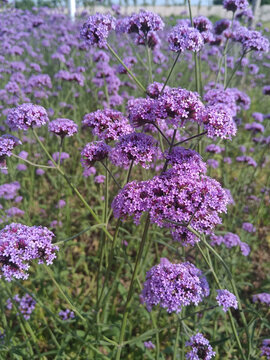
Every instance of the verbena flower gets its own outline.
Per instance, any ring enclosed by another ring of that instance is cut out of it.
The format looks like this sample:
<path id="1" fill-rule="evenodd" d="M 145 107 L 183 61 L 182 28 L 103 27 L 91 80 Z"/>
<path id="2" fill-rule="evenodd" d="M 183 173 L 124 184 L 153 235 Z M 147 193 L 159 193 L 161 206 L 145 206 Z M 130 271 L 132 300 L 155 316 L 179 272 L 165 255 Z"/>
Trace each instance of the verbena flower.
<path id="1" fill-rule="evenodd" d="M 268 86 L 264 86 L 263 89 L 263 94 L 266 95 L 270 95 L 270 85 L 266 85 Z"/>
<path id="2" fill-rule="evenodd" d="M 207 106 L 204 110 L 202 114 L 202 122 L 206 131 L 207 131 L 207 136 L 211 138 L 220 137 L 223 139 L 231 139 L 231 137 L 236 135 L 237 129 L 231 113 L 227 107 L 218 103 L 217 105 Z"/>
<path id="3" fill-rule="evenodd" d="M 114 165 L 124 167 L 128 167 L 132 161 L 137 165 L 138 164 L 147 169 L 157 156 L 158 153 L 157 142 L 153 137 L 142 133 L 138 133 L 134 132 L 134 133 L 123 136 L 120 139 L 111 150 L 109 156 L 111 161 Z"/>
<path id="4" fill-rule="evenodd" d="M 256 232 L 256 228 L 253 224 L 246 222 L 245 221 L 242 225 L 242 229 L 250 233 L 252 233 Z"/>
<path id="5" fill-rule="evenodd" d="M 148 311 L 151 311 L 152 307 L 158 305 L 166 309 L 168 313 L 175 312 L 180 312 L 184 306 L 187 306 L 192 304 L 197 305 L 204 297 L 209 295 L 209 286 L 201 271 L 192 264 L 188 262 L 177 264 L 171 264 L 167 258 L 162 258 L 160 264 L 155 266 L 148 271 L 146 275 L 146 281 L 142 293 L 142 298 L 147 307 Z"/>
<path id="6" fill-rule="evenodd" d="M 116 22 L 114 18 L 109 14 L 103 14 L 97 13 L 88 18 L 87 22 L 85 22 L 81 28 L 80 33 L 82 39 L 90 46 L 95 45 L 101 48 L 106 48 L 107 43 L 107 39 L 110 31 L 115 29 Z"/>
<path id="7" fill-rule="evenodd" d="M 211 246 L 224 244 L 227 248 L 230 248 L 238 246 L 240 247 L 241 252 L 244 256 L 248 256 L 250 252 L 250 248 L 248 244 L 244 242 L 241 241 L 238 235 L 230 232 L 229 232 L 223 236 L 219 235 L 220 236 L 217 236 L 213 234 L 211 236 Z"/>
<path id="8" fill-rule="evenodd" d="M 33 127 L 40 127 L 44 125 L 49 121 L 48 116 L 46 111 L 43 107 L 38 105 L 34 105 L 30 103 L 27 103 L 20 105 L 16 108 L 11 109 L 8 114 L 6 122 L 10 129 L 15 131 L 18 130 L 27 130 Z"/>
<path id="9" fill-rule="evenodd" d="M 13 301 L 18 303 L 18 308 L 21 314 L 24 316 L 25 320 L 29 320 L 31 315 L 35 308 L 36 302 L 29 294 L 27 294 L 21 298 L 20 298 L 18 294 L 13 297 Z M 7 301 L 7 307 L 10 311 L 13 308 L 13 304 L 10 298 Z"/>
<path id="10" fill-rule="evenodd" d="M 223 5 L 226 10 L 236 12 L 238 10 L 246 10 L 248 8 L 249 4 L 247 0 L 224 0 L 223 3 Z"/>
<path id="11" fill-rule="evenodd" d="M 270 339 L 266 339 L 262 341 L 261 352 L 261 356 L 265 356 L 267 359 L 268 360 L 270 359 Z"/>
<path id="12" fill-rule="evenodd" d="M 225 290 L 217 290 L 218 295 L 217 295 L 216 299 L 219 305 L 223 307 L 223 311 L 226 312 L 228 311 L 230 307 L 234 307 L 232 308 L 236 309 L 238 308 L 238 303 L 235 295 L 228 291 L 229 290 L 223 289 Z"/>
<path id="13" fill-rule="evenodd" d="M 205 106 L 202 103 L 198 94 L 185 89 L 177 88 L 168 88 L 158 99 L 158 109 L 161 117 L 165 118 L 168 123 L 175 126 L 173 127 L 184 126 L 187 121 L 193 121 L 191 122 L 201 123 L 201 113 Z"/>
<path id="14" fill-rule="evenodd" d="M 253 302 L 256 303 L 254 302 L 259 302 L 263 304 L 270 305 L 270 294 L 268 293 L 258 293 L 260 294 L 253 295 L 252 298 Z"/>
<path id="15" fill-rule="evenodd" d="M 115 110 L 109 109 L 103 110 L 98 110 L 92 113 L 87 114 L 84 116 L 82 124 L 93 129 L 93 134 L 97 136 L 102 140 L 109 141 L 114 140 L 118 140 L 121 136 L 129 134 L 133 132 L 133 130 L 129 123 L 128 119 L 120 112 Z"/>
<path id="16" fill-rule="evenodd" d="M 53 133 L 60 136 L 62 138 L 64 138 L 66 136 L 70 137 L 77 133 L 78 131 L 78 127 L 76 123 L 75 125 L 75 122 L 71 120 L 63 118 L 59 118 L 57 119 L 52 121 L 48 124 L 48 128 L 49 132 Z"/>
<path id="17" fill-rule="evenodd" d="M 185 345 L 191 347 L 191 349 L 186 355 L 186 359 L 191 360 L 208 360 L 212 359 L 215 355 L 215 351 L 214 353 L 212 346 L 208 343 L 210 342 L 200 333 L 198 333 L 195 335 L 190 337 L 189 341 L 187 341 Z"/>
<path id="18" fill-rule="evenodd" d="M 62 320 L 66 321 L 67 320 L 73 319 L 75 316 L 74 312 L 69 309 L 65 309 L 67 310 L 62 310 L 58 313 Z"/>
<path id="19" fill-rule="evenodd" d="M 175 52 L 181 52 L 181 53 L 187 50 L 195 52 L 199 52 L 202 48 L 204 44 L 204 41 L 202 36 L 200 32 L 195 28 L 186 26 L 178 25 L 179 26 L 175 26 L 171 32 L 168 37 L 169 46 L 170 50 L 174 51 Z"/>
<path id="20" fill-rule="evenodd" d="M 90 167 L 97 161 L 103 161 L 108 155 L 110 150 L 110 146 L 109 146 L 105 143 L 102 141 L 95 141 L 97 142 L 88 143 L 84 148 L 81 153 L 81 162 L 82 166 L 86 168 Z"/>
<path id="21" fill-rule="evenodd" d="M 218 213 L 226 212 L 226 207 L 229 202 L 229 197 L 226 192 L 217 181 L 204 175 L 205 165 L 202 166 L 199 173 L 200 161 L 191 155 L 189 164 L 188 156 L 182 166 L 180 158 L 179 164 L 174 164 L 172 168 L 168 170 L 160 176 L 155 176 L 152 180 L 138 182 L 134 181 L 126 185 L 113 200 L 112 205 L 115 217 L 124 219 L 128 216 L 133 216 L 135 224 L 138 224 L 141 216 L 144 211 L 149 211 L 151 222 L 156 224 L 160 227 L 165 227 L 170 229 L 174 240 L 181 242 L 184 246 L 188 244 L 193 245 L 200 240 L 192 233 L 186 229 L 185 224 L 189 223 L 195 230 L 205 233 L 210 233 L 214 226 L 221 223 Z"/>
<path id="22" fill-rule="evenodd" d="M 144 342 L 144 344 L 145 348 L 150 349 L 155 349 L 155 345 L 150 341 L 148 341 Z"/>
<path id="23" fill-rule="evenodd" d="M 246 163 L 250 166 L 255 167 L 257 167 L 257 162 L 250 156 L 238 156 L 240 157 L 236 157 L 236 161 L 238 162 L 242 162 Z"/>
<path id="24" fill-rule="evenodd" d="M 162 20 L 160 16 L 152 12 L 141 9 L 139 13 L 135 13 L 128 17 L 124 19 L 118 29 L 122 32 L 130 34 L 130 33 L 134 33 L 144 37 L 150 32 L 162 30 L 164 26 L 164 22 Z"/>
<path id="25" fill-rule="evenodd" d="M 39 264 L 45 263 L 49 266 L 56 257 L 56 252 L 59 248 L 53 245 L 52 241 L 54 234 L 45 227 L 37 226 L 33 226 L 31 227 L 17 223 L 12 223 L 0 231 L 0 266 L 1 264 L 0 272 L 1 270 L 0 277 L 4 276 L 7 281 L 11 281 L 13 277 L 19 279 L 27 279 L 29 275 L 28 271 L 32 260 L 38 259 Z"/>
<path id="26" fill-rule="evenodd" d="M 20 188 L 20 183 L 17 181 L 11 183 L 7 183 L 0 185 L 0 199 L 2 198 L 6 200 L 10 200 L 14 199 L 17 195 L 17 192 Z"/>
<path id="27" fill-rule="evenodd" d="M 10 157 L 12 155 L 12 151 L 16 146 L 21 144 L 21 141 L 15 137 L 11 135 L 6 134 L 1 136 L 0 137 L 0 168 L 5 167 L 6 165 L 6 157 Z"/>
<path id="28" fill-rule="evenodd" d="M 265 37 L 259 32 L 254 30 L 250 30 L 245 27 L 239 26 L 233 34 L 233 40 L 241 43 L 244 51 L 246 52 L 249 51 L 268 52 L 269 50 L 269 40 Z"/>

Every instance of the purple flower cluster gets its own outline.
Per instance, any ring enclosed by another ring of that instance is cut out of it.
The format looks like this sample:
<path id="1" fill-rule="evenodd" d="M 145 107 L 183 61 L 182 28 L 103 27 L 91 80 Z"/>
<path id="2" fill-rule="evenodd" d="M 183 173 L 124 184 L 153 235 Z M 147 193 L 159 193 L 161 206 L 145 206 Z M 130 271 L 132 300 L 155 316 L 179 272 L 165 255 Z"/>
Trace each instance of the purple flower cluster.
<path id="1" fill-rule="evenodd" d="M 246 163 L 250 166 L 255 167 L 257 167 L 257 162 L 250 156 L 243 156 L 245 155 L 236 157 L 236 161 L 238 162 L 242 162 Z"/>
<path id="2" fill-rule="evenodd" d="M 62 310 L 58 313 L 62 320 L 64 321 L 69 320 L 74 318 L 75 316 L 74 312 L 69 309 L 65 309 L 67 310 Z"/>
<path id="3" fill-rule="evenodd" d="M 231 137 L 236 135 L 237 128 L 235 123 L 230 112 L 226 107 L 220 104 L 216 104 L 218 105 L 214 105 L 206 107 L 203 113 L 202 120 L 205 128 L 207 132 L 207 136 L 211 138 L 220 137 L 223 139 L 231 139 Z"/>
<path id="4" fill-rule="evenodd" d="M 118 29 L 122 32 L 130 34 L 130 33 L 134 33 L 144 37 L 150 32 L 158 31 L 163 29 L 164 24 L 160 16 L 152 12 L 141 9 L 139 13 L 135 13 L 130 16 L 126 18 L 118 25 Z"/>
<path id="5" fill-rule="evenodd" d="M 18 294 L 13 297 L 13 301 L 17 303 L 18 303 L 18 308 L 21 314 L 24 316 L 25 320 L 29 320 L 31 315 L 35 308 L 36 302 L 29 294 L 27 294 L 21 298 L 20 298 Z M 12 309 L 13 305 L 13 303 L 11 299 L 8 299 L 7 302 L 7 307 L 10 311 Z"/>
<path id="6" fill-rule="evenodd" d="M 253 302 L 258 302 L 268 305 L 270 305 L 270 294 L 268 293 L 262 293 L 254 295 L 253 294 L 252 300 L 253 298 Z"/>
<path id="7" fill-rule="evenodd" d="M 147 307 L 148 311 L 151 311 L 152 307 L 159 304 L 161 307 L 167 309 L 168 313 L 181 311 L 183 306 L 187 306 L 192 304 L 197 305 L 204 297 L 209 295 L 209 287 L 206 278 L 203 276 L 201 271 L 192 264 L 188 262 L 177 264 L 170 263 L 168 259 L 162 257 L 160 264 L 155 266 L 148 271 L 146 275 L 146 281 L 142 293 L 142 298 Z"/>
<path id="8" fill-rule="evenodd" d="M 0 199 L 2 198 L 6 200 L 10 200 L 14 199 L 17 195 L 17 192 L 20 188 L 20 183 L 17 181 L 11 183 L 7 183 L 0 185 Z"/>
<path id="9" fill-rule="evenodd" d="M 265 37 L 259 32 L 254 30 L 250 30 L 245 27 L 239 26 L 235 32 L 233 34 L 233 40 L 241 43 L 243 48 L 244 53 L 245 52 L 250 51 L 264 52 L 268 52 L 269 50 L 269 40 Z"/>
<path id="10" fill-rule="evenodd" d="M 176 25 L 171 32 L 168 37 L 169 46 L 171 51 L 177 52 L 181 52 L 181 53 L 187 50 L 194 52 L 199 52 L 202 48 L 204 44 L 204 40 L 200 32 L 200 31 L 195 28 L 187 26 L 180 25 Z"/>
<path id="11" fill-rule="evenodd" d="M 196 236 L 186 229 L 185 224 L 189 223 L 197 231 L 206 233 L 210 233 L 214 226 L 221 223 L 218 213 L 226 212 L 226 207 L 229 202 L 229 197 L 216 180 L 210 178 L 205 175 L 206 167 L 197 153 L 191 150 L 183 149 L 178 150 L 174 150 L 173 154 L 168 156 L 168 160 L 173 163 L 173 167 L 159 176 L 155 176 L 152 180 L 138 182 L 134 181 L 126 185 L 113 200 L 112 205 L 115 217 L 124 219 L 128 216 L 133 216 L 135 224 L 138 224 L 141 216 L 144 211 L 149 211 L 151 222 L 156 224 L 161 227 L 166 227 L 171 230 L 174 240 L 179 241 L 185 245 L 189 244 L 193 245 L 199 240 Z"/>
<path id="12" fill-rule="evenodd" d="M 59 248 L 53 245 L 52 241 L 54 234 L 45 227 L 35 226 L 30 227 L 22 224 L 12 223 L 0 231 L 0 261 L 1 269 L 0 279 L 3 275 L 7 281 L 11 281 L 13 277 L 19 279 L 27 279 L 29 275 L 28 271 L 32 260 L 37 259 L 39 264 L 46 262 L 47 265 L 50 265 L 56 257 L 56 252 Z"/>
<path id="13" fill-rule="evenodd" d="M 6 166 L 6 157 L 10 157 L 12 155 L 12 151 L 16 146 L 21 144 L 21 141 L 15 137 L 11 135 L 6 134 L 1 136 L 0 137 L 0 168 Z"/>
<path id="14" fill-rule="evenodd" d="M 241 251 L 244 256 L 248 256 L 250 252 L 250 248 L 248 244 L 244 242 L 241 241 L 238 235 L 229 232 L 223 236 L 219 235 L 219 236 L 211 234 L 211 244 L 212 246 L 216 245 L 221 246 L 219 245 L 224 244 L 227 248 L 231 248 L 237 246 L 239 246 Z"/>
<path id="15" fill-rule="evenodd" d="M 262 341 L 261 352 L 261 356 L 265 356 L 267 360 L 270 360 L 270 339 L 265 339 Z"/>
<path id="16" fill-rule="evenodd" d="M 86 167 L 90 167 L 97 161 L 103 161 L 108 155 L 111 147 L 102 141 L 95 141 L 97 142 L 88 143 L 84 148 L 81 153 L 81 162 L 83 167 L 88 168 Z"/>
<path id="17" fill-rule="evenodd" d="M 89 17 L 86 23 L 84 23 L 80 31 L 81 38 L 90 46 L 95 45 L 101 48 L 106 48 L 107 43 L 107 39 L 110 31 L 115 29 L 115 24 L 116 26 L 115 19 L 109 14 L 103 14 L 97 13 Z"/>
<path id="18" fill-rule="evenodd" d="M 235 309 L 239 308 L 238 307 L 238 303 L 235 295 L 228 291 L 229 290 L 223 289 L 225 290 L 217 290 L 218 295 L 217 295 L 216 299 L 219 305 L 223 307 L 223 311 L 226 312 L 227 312 L 230 307 L 232 307 Z"/>
<path id="19" fill-rule="evenodd" d="M 86 114 L 84 117 L 82 124 L 93 129 L 93 134 L 97 136 L 102 140 L 109 141 L 114 140 L 118 140 L 121 136 L 129 134 L 133 132 L 133 130 L 129 123 L 128 119 L 120 112 L 115 110 L 109 109 L 103 110 L 98 110 L 92 113 Z"/>
<path id="20" fill-rule="evenodd" d="M 253 224 L 246 222 L 245 221 L 242 225 L 242 229 L 250 233 L 252 233 L 256 232 L 256 228 Z"/>
<path id="21" fill-rule="evenodd" d="M 111 150 L 109 156 L 112 163 L 117 166 L 125 167 L 125 168 L 129 166 L 132 161 L 137 165 L 139 164 L 143 167 L 147 169 L 150 167 L 150 163 L 152 163 L 157 156 L 158 152 L 157 143 L 156 139 L 151 136 L 147 135 L 143 133 L 138 133 L 134 132 L 134 133 L 123 136 L 120 139 Z"/>
<path id="22" fill-rule="evenodd" d="M 236 12 L 238 10 L 246 10 L 248 8 L 249 4 L 247 0 L 224 0 L 223 3 L 224 8 L 229 11 Z"/>
<path id="23" fill-rule="evenodd" d="M 34 105 L 30 103 L 27 103 L 20 105 L 16 108 L 11 109 L 8 114 L 6 122 L 11 130 L 27 130 L 31 127 L 40 127 L 45 124 L 49 121 L 48 116 L 46 111 L 43 107 L 38 105 Z"/>
<path id="24" fill-rule="evenodd" d="M 57 119 L 52 121 L 48 124 L 48 128 L 49 132 L 53 133 L 60 136 L 62 138 L 64 138 L 66 136 L 70 137 L 77 133 L 78 132 L 78 128 L 77 124 L 74 123 L 74 121 L 67 119 L 63 118 L 59 118 Z"/>
<path id="25" fill-rule="evenodd" d="M 148 341 L 144 342 L 144 344 L 145 348 L 150 349 L 155 349 L 155 345 L 150 341 Z"/>
<path id="26" fill-rule="evenodd" d="M 209 360 L 215 356 L 215 352 L 214 352 L 212 347 L 209 343 L 209 342 L 201 333 L 197 333 L 197 334 L 193 336 L 187 341 L 185 345 L 191 347 L 192 349 L 186 355 L 186 359 L 191 360 Z"/>

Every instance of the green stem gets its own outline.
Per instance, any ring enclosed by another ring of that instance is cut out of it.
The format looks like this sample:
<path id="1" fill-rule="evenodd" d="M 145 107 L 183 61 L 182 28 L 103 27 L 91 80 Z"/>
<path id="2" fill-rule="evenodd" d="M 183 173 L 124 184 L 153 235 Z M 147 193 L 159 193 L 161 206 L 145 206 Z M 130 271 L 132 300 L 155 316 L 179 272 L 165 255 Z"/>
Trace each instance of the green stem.
<path id="1" fill-rule="evenodd" d="M 151 62 L 151 50 L 147 44 L 147 38 L 146 40 L 146 47 L 147 55 L 148 65 L 149 79 L 150 83 L 153 83 L 152 65 Z"/>
<path id="2" fill-rule="evenodd" d="M 17 155 L 13 154 L 12 155 L 12 156 L 31 165 L 35 167 L 42 168 L 55 169 L 55 167 L 49 166 L 44 165 L 36 164 L 26 159 L 24 159 Z"/>
<path id="3" fill-rule="evenodd" d="M 157 331 L 156 334 L 156 360 L 159 360 L 160 358 L 160 344 L 159 335 L 159 331 Z M 158 328 L 155 314 L 151 311 L 150 313 L 152 322 L 155 329 L 156 330 L 158 330 Z"/>
<path id="4" fill-rule="evenodd" d="M 109 173 L 115 183 L 118 187 L 120 190 L 121 188 L 121 186 L 117 181 L 112 173 L 109 169 L 107 165 L 107 164 L 102 161 L 101 162 L 102 164 L 106 170 L 107 173 Z"/>
<path id="5" fill-rule="evenodd" d="M 136 77 L 127 67 L 118 55 L 107 42 L 107 46 L 109 50 L 112 54 L 120 63 L 126 70 L 128 73 L 139 87 L 145 94 L 146 90 L 144 86 L 141 83 Z"/>
<path id="6" fill-rule="evenodd" d="M 180 321 L 178 321 L 177 324 L 176 338 L 175 341 L 173 355 L 173 360 L 176 360 L 177 359 L 178 349 L 179 342 L 180 326 Z"/>
<path id="7" fill-rule="evenodd" d="M 149 227 L 150 223 L 150 217 L 148 213 L 146 221 L 143 234 L 138 253 L 137 254 L 135 265 L 132 276 L 126 301 L 124 311 L 121 327 L 116 357 L 116 360 L 120 360 L 121 358 L 121 354 L 125 335 L 125 331 L 127 323 L 128 313 L 129 307 L 131 303 L 133 292 L 133 287 L 138 273 L 139 267 L 147 237 Z"/>
<path id="8" fill-rule="evenodd" d="M 69 305 L 72 310 L 85 322 L 86 322 L 86 319 L 84 318 L 76 307 L 76 306 L 73 305 L 71 301 L 62 289 L 61 287 L 54 277 L 53 273 L 49 267 L 47 265 L 43 264 L 43 268 L 44 268 L 55 285 L 65 300 Z"/>
<path id="9" fill-rule="evenodd" d="M 225 91 L 228 87 L 233 77 L 240 66 L 242 61 L 242 60 L 246 54 L 246 52 L 243 52 L 243 53 L 240 58 L 236 65 L 235 66 L 227 83 L 225 87 L 224 88 Z"/>
<path id="10" fill-rule="evenodd" d="M 182 52 L 178 52 L 173 64 L 168 75 L 164 84 L 161 91 L 161 94 L 163 94 L 163 92 L 170 78 L 174 68 L 178 60 L 181 53 Z"/>

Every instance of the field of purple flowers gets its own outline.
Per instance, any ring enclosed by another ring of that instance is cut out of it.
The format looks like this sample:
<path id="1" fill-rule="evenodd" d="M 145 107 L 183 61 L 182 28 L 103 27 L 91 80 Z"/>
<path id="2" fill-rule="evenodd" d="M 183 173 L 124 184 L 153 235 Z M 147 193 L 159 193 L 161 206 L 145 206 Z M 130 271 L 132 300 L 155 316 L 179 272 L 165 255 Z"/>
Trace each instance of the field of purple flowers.
<path id="1" fill-rule="evenodd" d="M 108 14 L 90 14 L 85 11 L 72 23 L 66 15 L 44 8 L 28 10 L 3 9 L 0 13 L 0 168 L 0 359 L 110 359 L 153 360 L 270 359 L 269 207 L 270 203 L 270 78 L 269 31 L 265 24 L 255 24 L 255 29 L 251 28 L 252 13 L 246 0 L 223 0 L 231 18 L 213 21 L 202 16 L 182 18 L 163 19 L 158 15 L 144 10 L 127 17 L 121 15 L 121 9 L 115 5 Z"/>

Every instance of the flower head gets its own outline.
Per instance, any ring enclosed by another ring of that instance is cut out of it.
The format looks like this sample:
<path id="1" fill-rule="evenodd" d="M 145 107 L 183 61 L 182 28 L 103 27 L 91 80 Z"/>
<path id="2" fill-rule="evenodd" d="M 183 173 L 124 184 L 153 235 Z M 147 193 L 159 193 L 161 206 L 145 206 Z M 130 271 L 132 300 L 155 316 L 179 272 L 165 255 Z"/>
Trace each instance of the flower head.
<path id="1" fill-rule="evenodd" d="M 93 134 L 97 136 L 102 140 L 109 141 L 114 140 L 118 140 L 121 136 L 129 134 L 133 132 L 133 130 L 127 118 L 120 112 L 115 110 L 109 109 L 99 110 L 85 115 L 83 121 L 83 125 L 89 127 L 93 129 Z"/>
<path id="2" fill-rule="evenodd" d="M 186 346 L 190 346 L 192 349 L 186 355 L 186 359 L 191 360 L 201 360 L 201 359 L 205 360 L 209 360 L 215 356 L 215 352 L 213 352 L 213 349 L 209 342 L 201 333 L 197 333 L 197 334 L 193 336 L 186 342 Z"/>
<path id="3" fill-rule="evenodd" d="M 230 307 L 232 307 L 235 309 L 239 308 L 238 307 L 236 296 L 227 290 L 225 289 L 223 290 L 217 290 L 218 295 L 217 295 L 216 299 L 219 305 L 223 307 L 223 311 L 226 312 L 227 312 Z"/>
<path id="4" fill-rule="evenodd" d="M 40 127 L 44 125 L 49 121 L 48 116 L 46 111 L 43 107 L 38 105 L 34 105 L 30 103 L 27 103 L 20 105 L 16 108 L 11 109 L 8 114 L 6 122 L 8 126 L 9 126 L 11 130 L 27 130 L 32 127 Z"/>
<path id="5" fill-rule="evenodd" d="M 163 308 L 165 308 L 169 313 L 174 312 L 180 312 L 183 306 L 187 306 L 193 304 L 197 305 L 204 297 L 209 295 L 209 287 L 207 282 L 203 276 L 201 271 L 192 264 L 188 262 L 177 264 L 172 264 L 166 258 L 162 258 L 160 264 L 152 268 L 147 272 L 142 295 L 143 300 L 146 304 L 148 311 L 151 311 L 152 307 L 159 304 Z"/>
<path id="6" fill-rule="evenodd" d="M 103 161 L 108 155 L 111 147 L 102 141 L 95 141 L 97 142 L 88 143 L 84 148 L 81 153 L 81 162 L 83 167 L 88 168 L 86 167 L 90 167 L 97 161 Z"/>
<path id="7" fill-rule="evenodd" d="M 39 264 L 46 262 L 47 265 L 50 265 L 56 257 L 56 252 L 59 248 L 53 245 L 52 241 L 54 234 L 45 227 L 37 226 L 33 226 L 31 227 L 17 223 L 12 223 L 0 231 L 0 279 L 3 275 L 7 281 L 11 281 L 13 277 L 19 279 L 27 279 L 29 275 L 28 271 L 32 260 L 37 259 Z"/>
<path id="8" fill-rule="evenodd" d="M 48 126 L 48 129 L 50 132 L 60 136 L 62 138 L 64 138 L 66 136 L 70 137 L 77 133 L 78 129 L 78 126 L 71 120 L 62 118 L 58 118 L 58 119 L 51 121 Z"/>
<path id="9" fill-rule="evenodd" d="M 149 168 L 151 163 L 155 159 L 158 152 L 157 141 L 151 136 L 142 133 L 138 133 L 134 132 L 134 133 L 122 136 L 110 153 L 110 159 L 114 165 L 119 166 L 128 167 L 132 160 L 135 164 L 139 164 L 145 168 Z"/>
<path id="10" fill-rule="evenodd" d="M 181 53 L 187 50 L 195 52 L 199 52 L 202 48 L 204 44 L 204 41 L 200 31 L 195 28 L 186 26 L 178 25 L 173 28 L 173 29 L 171 33 L 169 34 L 168 39 L 170 50 L 174 51 L 175 52 L 181 52 Z"/>
<path id="11" fill-rule="evenodd" d="M 107 43 L 107 39 L 110 31 L 115 29 L 115 25 L 116 23 L 114 18 L 109 14 L 103 14 L 97 13 L 89 17 L 86 23 L 84 23 L 80 31 L 81 38 L 85 40 L 88 45 L 95 45 L 101 48 L 106 48 Z"/>

